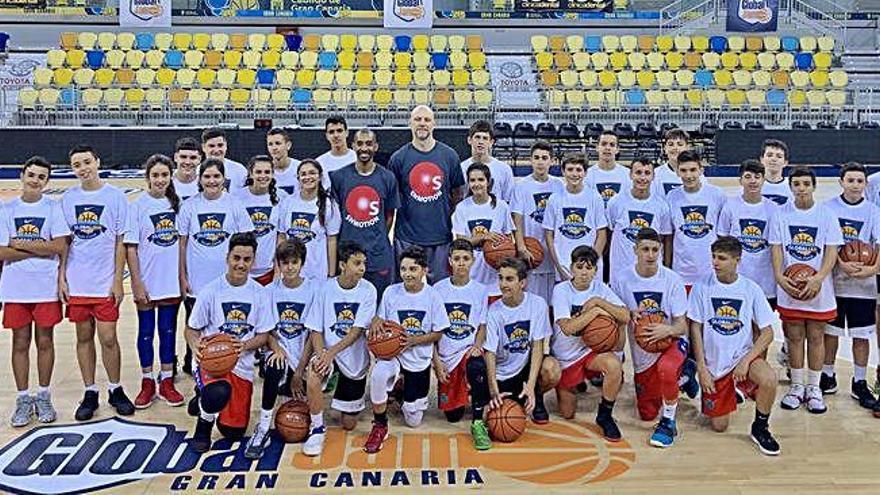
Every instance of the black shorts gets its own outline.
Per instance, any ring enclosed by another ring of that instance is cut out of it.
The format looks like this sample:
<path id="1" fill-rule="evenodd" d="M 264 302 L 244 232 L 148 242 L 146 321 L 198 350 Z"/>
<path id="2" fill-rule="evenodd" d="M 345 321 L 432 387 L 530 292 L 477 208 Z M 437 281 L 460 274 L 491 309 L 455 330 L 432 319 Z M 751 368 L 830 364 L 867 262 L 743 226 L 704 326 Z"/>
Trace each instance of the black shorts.
<path id="1" fill-rule="evenodd" d="M 430 389 L 431 377 L 431 365 L 420 371 L 411 371 L 401 368 L 401 372 L 403 379 L 403 399 L 405 403 L 413 403 L 428 397 Z"/>
<path id="2" fill-rule="evenodd" d="M 507 379 L 498 381 L 498 388 L 500 393 L 509 393 L 509 398 L 510 398 L 524 405 L 525 401 L 519 397 L 523 390 L 524 386 L 527 382 L 529 378 L 531 359 L 529 359 L 521 371 L 512 377 Z"/>
<path id="3" fill-rule="evenodd" d="M 352 404 L 358 403 L 363 404 L 366 388 L 367 378 L 366 376 L 360 379 L 353 379 L 348 377 L 338 369 L 334 361 L 334 370 L 331 372 L 338 372 L 338 378 L 336 387 L 333 396 L 334 402 L 338 402 Z M 344 414 L 356 415 L 359 411 L 348 410 L 344 409 L 338 409 Z"/>
<path id="4" fill-rule="evenodd" d="M 836 297 L 837 317 L 826 326 L 826 333 L 830 335 L 846 336 L 869 339 L 875 332 L 876 317 L 875 313 L 876 303 L 874 299 L 843 297 Z"/>

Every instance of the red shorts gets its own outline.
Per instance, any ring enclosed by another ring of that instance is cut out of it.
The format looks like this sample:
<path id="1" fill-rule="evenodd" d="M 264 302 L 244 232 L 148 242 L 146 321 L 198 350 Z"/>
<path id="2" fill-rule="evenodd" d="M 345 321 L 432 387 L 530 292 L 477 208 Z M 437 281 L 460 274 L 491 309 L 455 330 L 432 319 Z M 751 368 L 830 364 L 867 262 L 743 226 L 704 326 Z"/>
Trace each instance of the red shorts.
<path id="1" fill-rule="evenodd" d="M 116 322 L 119 318 L 119 312 L 118 307 L 113 296 L 103 297 L 89 297 L 71 296 L 69 299 L 66 312 L 66 316 L 70 321 L 75 323 L 88 321 L 93 318 L 97 321 L 106 322 Z"/>
<path id="2" fill-rule="evenodd" d="M 657 417 L 663 402 L 662 384 L 660 370 L 661 360 L 666 364 L 677 367 L 678 371 L 674 376 L 675 380 L 674 388 L 678 391 L 678 379 L 681 373 L 681 368 L 686 359 L 686 352 L 676 343 L 669 347 L 650 368 L 634 375 L 637 404 L 637 409 L 641 419 L 647 421 L 652 420 Z"/>
<path id="3" fill-rule="evenodd" d="M 52 302 L 28 303 L 20 303 L 10 302 L 5 304 L 3 318 L 3 327 L 11 329 L 15 329 L 29 326 L 32 322 L 38 327 L 45 328 L 49 328 L 53 327 L 62 321 L 62 306 L 59 300 Z"/>
<path id="4" fill-rule="evenodd" d="M 231 372 L 219 377 L 210 376 L 199 369 L 202 384 L 205 385 L 221 380 L 227 381 L 231 387 L 231 396 L 228 403 L 219 414 L 218 419 L 218 423 L 234 428 L 246 428 L 249 424 L 253 383 L 236 375 Z"/>
<path id="5" fill-rule="evenodd" d="M 275 273 L 273 268 L 266 273 L 257 277 L 252 278 L 262 286 L 266 286 L 273 282 Z"/>
<path id="6" fill-rule="evenodd" d="M 556 388 L 570 390 L 575 388 L 586 380 L 600 376 L 602 373 L 586 369 L 596 356 L 594 352 L 590 352 L 579 359 L 566 368 L 562 370 L 561 376 Z"/>
<path id="7" fill-rule="evenodd" d="M 711 418 L 724 416 L 735 411 L 737 404 L 736 400 L 735 383 L 733 379 L 733 371 L 714 382 L 715 389 L 715 393 L 710 394 L 703 390 L 702 393 L 702 413 Z M 740 387 L 746 389 L 754 388 L 756 386 L 749 380 L 740 383 Z"/>
<path id="8" fill-rule="evenodd" d="M 438 382 L 438 406 L 441 411 L 451 411 L 469 405 L 469 386 L 466 373 L 469 350 L 455 368 L 449 371 L 448 376 L 448 381 L 444 384 Z"/>
<path id="9" fill-rule="evenodd" d="M 806 310 L 785 308 L 779 305 L 778 310 L 780 318 L 783 322 L 790 323 L 799 323 L 807 321 L 811 321 L 830 322 L 835 320 L 837 316 L 837 310 L 835 309 L 823 312 L 819 312 Z"/>

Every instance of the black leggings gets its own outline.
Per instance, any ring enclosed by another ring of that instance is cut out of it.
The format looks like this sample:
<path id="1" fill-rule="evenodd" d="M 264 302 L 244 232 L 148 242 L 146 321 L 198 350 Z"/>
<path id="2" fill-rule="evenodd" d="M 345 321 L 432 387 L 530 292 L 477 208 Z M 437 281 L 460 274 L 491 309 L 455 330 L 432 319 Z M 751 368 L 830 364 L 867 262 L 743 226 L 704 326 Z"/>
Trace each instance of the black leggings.
<path id="1" fill-rule="evenodd" d="M 466 368 L 466 374 L 468 383 L 470 387 L 469 391 L 471 402 L 473 420 L 482 419 L 485 405 L 490 401 L 486 366 L 483 357 L 471 357 L 467 359 Z M 465 411 L 465 406 L 444 412 L 446 417 L 449 422 L 458 422 L 463 418 Z"/>

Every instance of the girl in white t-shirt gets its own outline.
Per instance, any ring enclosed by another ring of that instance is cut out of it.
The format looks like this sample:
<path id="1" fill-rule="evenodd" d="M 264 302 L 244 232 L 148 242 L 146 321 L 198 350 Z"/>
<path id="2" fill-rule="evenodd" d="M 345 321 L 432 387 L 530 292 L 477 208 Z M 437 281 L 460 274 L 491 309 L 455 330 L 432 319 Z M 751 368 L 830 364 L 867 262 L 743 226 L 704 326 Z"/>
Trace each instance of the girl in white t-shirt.
<path id="1" fill-rule="evenodd" d="M 178 274 L 180 251 L 178 245 L 177 215 L 180 209 L 180 200 L 176 193 L 172 179 L 173 161 L 165 155 L 156 154 L 149 157 L 145 164 L 147 189 L 128 209 L 127 230 L 124 239 L 134 301 L 137 307 L 138 325 L 137 347 L 142 373 L 141 389 L 135 401 L 135 408 L 148 408 L 157 396 L 156 378 L 153 374 L 154 351 L 153 346 L 154 329 L 158 327 L 160 372 L 158 396 L 172 406 L 183 405 L 184 397 L 175 389 L 172 377 L 175 353 L 177 315 L 181 294 Z"/>
<path id="2" fill-rule="evenodd" d="M 258 244 L 256 255 L 251 271 L 252 278 L 264 287 L 274 280 L 274 259 L 275 247 L 278 241 L 279 221 L 278 216 L 279 204 L 287 194 L 277 190 L 272 159 L 266 155 L 257 155 L 250 160 L 247 166 L 248 176 L 245 182 L 245 188 L 238 190 L 235 194 L 253 224 Z"/>

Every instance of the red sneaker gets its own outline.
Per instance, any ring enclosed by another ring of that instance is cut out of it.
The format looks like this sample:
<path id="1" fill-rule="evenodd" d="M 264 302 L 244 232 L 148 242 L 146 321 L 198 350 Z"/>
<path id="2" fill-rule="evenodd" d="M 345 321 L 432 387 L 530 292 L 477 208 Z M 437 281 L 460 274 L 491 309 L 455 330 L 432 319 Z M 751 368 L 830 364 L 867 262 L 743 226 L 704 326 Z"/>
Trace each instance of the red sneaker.
<path id="1" fill-rule="evenodd" d="M 375 422 L 373 422 L 371 430 L 364 446 L 364 451 L 371 454 L 379 452 L 388 436 L 388 429 L 387 425 L 381 425 Z"/>
<path id="2" fill-rule="evenodd" d="M 156 397 L 156 383 L 153 379 L 144 377 L 142 378 L 141 389 L 134 403 L 136 409 L 144 409 L 150 407 L 153 401 Z"/>
<path id="3" fill-rule="evenodd" d="M 159 397 L 165 401 L 169 406 L 176 407 L 183 405 L 185 399 L 182 394 L 177 391 L 174 385 L 173 378 L 169 377 L 162 380 L 159 387 Z"/>

